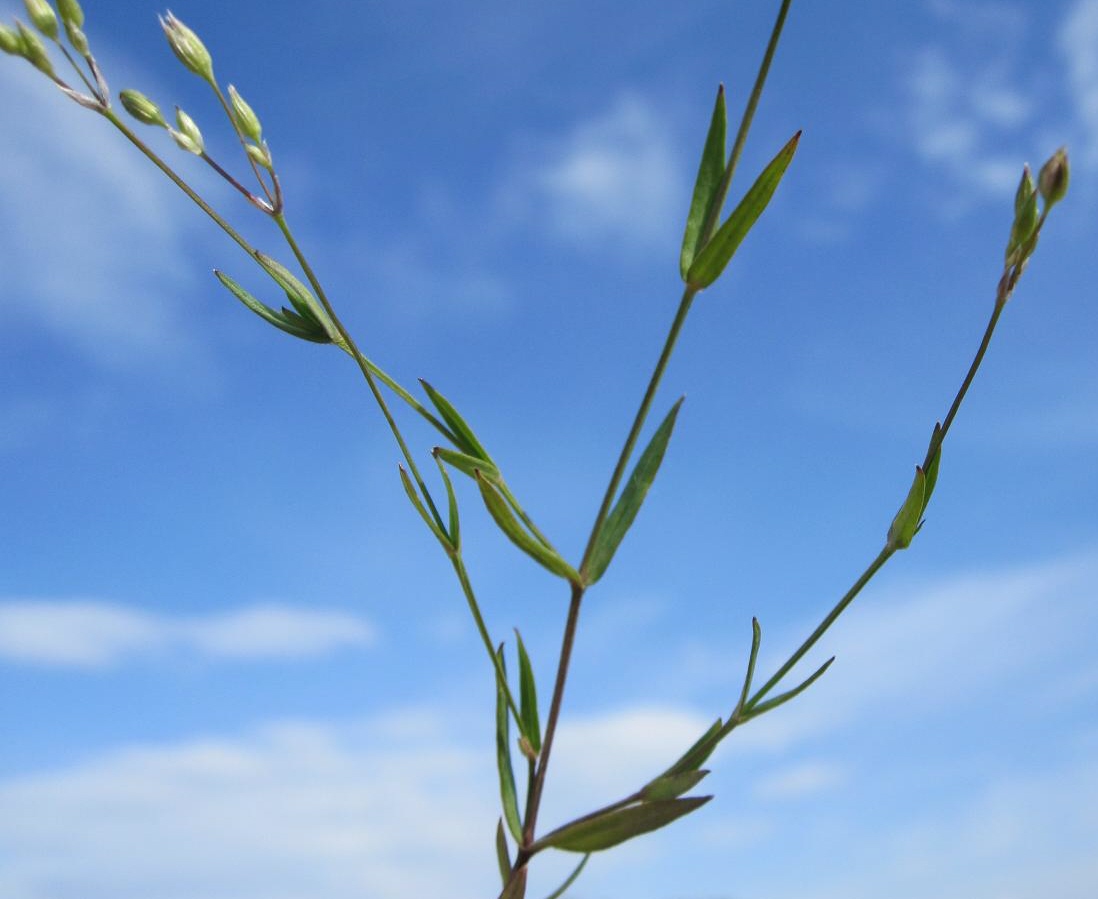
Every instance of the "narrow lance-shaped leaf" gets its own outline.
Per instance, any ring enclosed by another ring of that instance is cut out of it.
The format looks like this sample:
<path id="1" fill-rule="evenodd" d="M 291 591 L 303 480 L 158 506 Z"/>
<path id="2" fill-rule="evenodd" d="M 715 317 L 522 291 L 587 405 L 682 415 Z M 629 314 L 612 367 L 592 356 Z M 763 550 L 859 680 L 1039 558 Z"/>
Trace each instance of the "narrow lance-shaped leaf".
<path id="1" fill-rule="evenodd" d="M 559 899 L 569 888 L 581 874 L 586 864 L 590 858 L 590 853 L 584 855 L 576 867 L 568 877 L 559 887 L 546 897 L 546 899 Z"/>
<path id="2" fill-rule="evenodd" d="M 579 583 L 579 575 L 555 550 L 533 537 L 516 519 L 505 500 L 487 478 L 478 474 L 477 479 L 486 507 L 496 523 L 506 536 L 517 546 L 552 573 L 573 583 Z"/>
<path id="3" fill-rule="evenodd" d="M 541 744 L 540 722 L 538 711 L 536 686 L 532 666 L 520 633 L 515 628 L 519 665 L 520 687 L 520 711 L 523 723 L 523 732 L 535 753 L 540 752 Z"/>
<path id="4" fill-rule="evenodd" d="M 673 430 L 678 413 L 684 398 L 679 398 L 654 434 L 638 461 L 621 495 L 600 530 L 584 573 L 587 584 L 593 584 L 603 575 L 618 547 L 631 526 L 657 474 Z"/>
<path id="5" fill-rule="evenodd" d="M 687 772 L 697 770 L 709 757 L 723 738 L 723 732 L 724 722 L 719 717 L 710 727 L 660 778 L 668 777 Z"/>
<path id="6" fill-rule="evenodd" d="M 520 845 L 523 839 L 521 818 L 519 814 L 516 789 L 510 751 L 509 718 L 505 689 L 500 674 L 501 670 L 505 672 L 503 648 L 502 643 L 497 652 L 500 665 L 496 672 L 497 690 L 496 719 L 496 734 L 497 764 L 500 784 L 501 802 L 505 820 L 512 835 Z"/>
<path id="7" fill-rule="evenodd" d="M 460 522 L 458 504 L 451 480 L 441 459 L 436 455 L 434 457 L 444 483 L 448 499 L 448 518 L 450 543 L 454 550 L 460 551 L 461 547 Z"/>
<path id="8" fill-rule="evenodd" d="M 215 270 L 214 274 L 229 291 L 249 309 L 271 324 L 290 335 L 316 343 L 326 344 L 332 342 L 325 330 L 319 325 L 285 310 L 278 312 L 258 300 L 225 273 Z"/>
<path id="9" fill-rule="evenodd" d="M 645 802 L 673 799 L 678 797 L 689 791 L 708 775 L 709 771 L 704 769 L 697 769 L 674 774 L 661 776 L 655 779 L 645 786 L 641 792 L 641 800 Z"/>
<path id="10" fill-rule="evenodd" d="M 931 445 L 934 449 L 926 468 L 925 475 L 925 483 L 923 501 L 923 511 L 925 511 L 936 485 L 941 457 L 941 447 L 942 443 L 940 423 L 936 423 L 932 436 Z"/>
<path id="11" fill-rule="evenodd" d="M 768 204 L 794 155 L 800 136 L 798 131 L 762 172 L 737 206 L 706 245 L 697 255 L 687 274 L 687 284 L 699 289 L 707 288 L 719 277 L 748 233 Z"/>
<path id="12" fill-rule="evenodd" d="M 720 187 L 726 168 L 726 143 L 727 121 L 724 86 L 720 85 L 700 163 L 686 224 L 680 257 L 680 272 L 685 281 L 698 249 L 704 224 L 720 212 L 713 209 L 720 201 Z"/>
<path id="13" fill-rule="evenodd" d="M 259 264 L 284 291 L 292 305 L 303 317 L 312 321 L 323 328 L 333 342 L 343 342 L 341 337 L 319 302 L 310 290 L 295 276 L 287 269 L 271 257 L 256 250 L 255 257 Z"/>
<path id="14" fill-rule="evenodd" d="M 436 408 L 455 436 L 458 447 L 463 453 L 482 460 L 491 461 L 491 458 L 467 423 L 452 404 L 440 393 L 424 380 L 420 378 L 420 382 L 432 403 Z"/>
<path id="15" fill-rule="evenodd" d="M 744 720 L 749 720 L 786 703 L 802 693 L 824 674 L 834 661 L 836 657 L 831 657 L 803 682 L 795 688 L 750 708 Z"/>
<path id="16" fill-rule="evenodd" d="M 894 518 L 887 536 L 887 545 L 893 549 L 904 549 L 908 547 L 919 525 L 925 504 L 924 500 L 926 493 L 926 475 L 921 467 L 917 465 L 914 479 L 906 499 Z"/>
<path id="17" fill-rule="evenodd" d="M 713 797 L 707 796 L 655 801 L 619 809 L 566 825 L 537 840 L 532 848 L 535 852 L 547 848 L 586 853 L 605 850 L 642 834 L 662 828 L 677 819 L 701 807 Z"/>
<path id="18" fill-rule="evenodd" d="M 454 549 L 452 542 L 424 506 L 409 475 L 401 464 L 399 471 L 403 486 L 408 497 L 413 506 L 432 532 L 448 552 Z"/>
<path id="19" fill-rule="evenodd" d="M 495 843 L 496 849 L 497 861 L 503 886 L 506 886 L 510 877 L 511 869 L 511 861 L 502 819 L 498 819 L 497 826 Z"/>
<path id="20" fill-rule="evenodd" d="M 442 447 L 435 447 L 432 451 L 434 455 L 470 477 L 475 479 L 478 473 L 489 481 L 498 481 L 500 476 L 498 470 L 491 461 L 482 459 L 460 452 Z"/>

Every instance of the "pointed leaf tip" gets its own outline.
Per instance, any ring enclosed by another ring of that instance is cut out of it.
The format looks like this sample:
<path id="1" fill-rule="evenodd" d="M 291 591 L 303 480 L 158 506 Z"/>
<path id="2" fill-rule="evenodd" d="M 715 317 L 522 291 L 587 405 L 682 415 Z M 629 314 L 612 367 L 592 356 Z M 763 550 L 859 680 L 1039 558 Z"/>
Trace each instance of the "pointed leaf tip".
<path id="1" fill-rule="evenodd" d="M 686 276 L 687 283 L 699 290 L 709 286 L 719 277 L 734 255 L 744 238 L 754 225 L 771 200 L 795 153 L 802 132 L 798 131 L 768 164 L 737 206 L 693 261 Z"/>
<path id="2" fill-rule="evenodd" d="M 699 250 L 706 224 L 718 218 L 723 198 L 722 186 L 726 169 L 727 117 L 724 87 L 722 83 L 718 89 L 717 96 L 701 158 L 686 223 L 680 255 L 680 274 L 685 281 L 691 266 Z"/>
<path id="3" fill-rule="evenodd" d="M 585 582 L 591 585 L 601 578 L 637 515 L 657 474 L 673 431 L 677 416 L 685 397 L 679 397 L 655 432 L 638 460 L 626 486 L 600 529 L 585 569 Z"/>

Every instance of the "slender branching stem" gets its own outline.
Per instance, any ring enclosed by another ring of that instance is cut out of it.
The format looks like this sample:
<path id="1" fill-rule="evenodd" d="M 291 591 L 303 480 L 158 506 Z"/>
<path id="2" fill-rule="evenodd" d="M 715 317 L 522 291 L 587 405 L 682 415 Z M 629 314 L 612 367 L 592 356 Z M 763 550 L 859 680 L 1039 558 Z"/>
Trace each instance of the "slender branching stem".
<path id="1" fill-rule="evenodd" d="M 573 583 L 567 618 L 563 634 L 558 667 L 541 747 L 524 817 L 524 845 L 520 849 L 516 862 L 516 869 L 524 865 L 529 857 L 528 850 L 535 837 L 537 820 L 552 748 L 557 730 L 579 618 L 584 588 Z"/>
<path id="2" fill-rule="evenodd" d="M 688 286 L 683 294 L 659 358 L 652 374 L 613 472 L 590 534 L 580 567 L 580 573 L 583 574 L 594 550 L 598 536 L 607 517 L 636 444 L 694 298 L 698 292 L 697 288 Z"/>

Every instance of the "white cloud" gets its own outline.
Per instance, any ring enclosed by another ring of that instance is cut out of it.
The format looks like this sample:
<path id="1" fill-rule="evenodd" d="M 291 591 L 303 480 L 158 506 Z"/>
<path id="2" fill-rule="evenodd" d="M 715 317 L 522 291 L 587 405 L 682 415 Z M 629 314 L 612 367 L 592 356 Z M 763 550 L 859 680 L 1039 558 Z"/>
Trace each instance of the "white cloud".
<path id="1" fill-rule="evenodd" d="M 1066 16 L 1059 30 L 1058 43 L 1066 64 L 1070 89 L 1075 105 L 1075 115 L 1084 133 L 1083 144 L 1073 155 L 1073 161 L 1086 163 L 1092 165 L 1098 164 L 1098 0 L 1078 0 Z"/>
<path id="2" fill-rule="evenodd" d="M 784 768 L 766 776 L 754 785 L 754 793 L 757 798 L 763 801 L 798 799 L 830 790 L 840 786 L 847 777 L 841 766 L 831 763 L 816 761 L 806 761 Z"/>
<path id="3" fill-rule="evenodd" d="M 180 214 L 170 184 L 100 117 L 66 99 L 39 73 L 21 61 L 4 58 L 4 101 L 0 106 L 0 192 L 0 266 L 4 270 L 6 314 L 63 339 L 99 363 L 117 367 L 137 355 L 143 362 L 193 354 L 195 349 L 178 296 L 190 278 L 183 244 L 200 222 L 197 215 Z"/>
<path id="4" fill-rule="evenodd" d="M 685 187 L 679 172 L 670 133 L 656 109 L 642 97 L 624 95 L 603 115 L 579 124 L 563 137 L 536 168 L 523 167 L 507 191 L 507 202 L 538 222 L 544 221 L 559 238 L 582 245 L 593 243 L 644 248 L 663 243 L 679 228 Z"/>
<path id="5" fill-rule="evenodd" d="M 962 204 L 979 195 L 1003 195 L 1015 190 L 1021 171 L 1020 158 L 1002 151 L 1001 147 L 1015 137 L 1031 118 L 1033 101 L 1019 89 L 1008 51 L 1000 50 L 996 58 L 973 65 L 960 66 L 944 46 L 925 47 L 916 57 L 907 76 L 907 89 L 910 101 L 909 126 L 914 149 L 925 163 L 942 169 L 953 183 L 952 205 Z"/>
<path id="6" fill-rule="evenodd" d="M 175 650 L 191 652 L 214 658 L 247 659 L 318 656 L 344 647 L 367 645 L 373 641 L 374 629 L 361 617 L 339 612 L 262 605 L 226 613 L 187 618 L 156 615 L 109 603 L 85 601 L 35 601 L 0 602 L 0 661 L 38 665 L 91 668 L 115 665 L 133 657 Z"/>

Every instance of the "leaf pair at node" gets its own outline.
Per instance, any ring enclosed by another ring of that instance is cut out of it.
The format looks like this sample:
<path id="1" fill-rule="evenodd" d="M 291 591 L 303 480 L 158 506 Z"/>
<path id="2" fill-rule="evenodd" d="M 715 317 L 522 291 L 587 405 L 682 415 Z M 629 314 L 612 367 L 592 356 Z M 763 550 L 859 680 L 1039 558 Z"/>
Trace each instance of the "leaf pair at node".
<path id="1" fill-rule="evenodd" d="M 680 256 L 680 274 L 687 285 L 697 290 L 704 289 L 716 281 L 729 263 L 745 237 L 768 205 L 795 153 L 801 132 L 797 132 L 769 163 L 722 225 L 717 226 L 730 184 L 735 160 L 726 158 L 727 117 L 724 88 L 720 86 L 697 176 L 687 220 Z"/>

